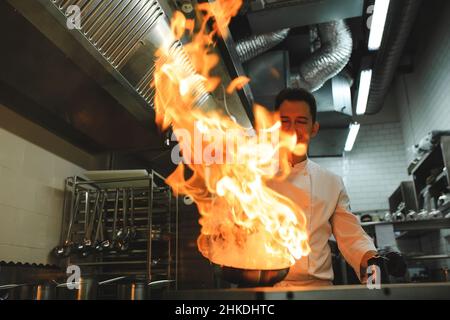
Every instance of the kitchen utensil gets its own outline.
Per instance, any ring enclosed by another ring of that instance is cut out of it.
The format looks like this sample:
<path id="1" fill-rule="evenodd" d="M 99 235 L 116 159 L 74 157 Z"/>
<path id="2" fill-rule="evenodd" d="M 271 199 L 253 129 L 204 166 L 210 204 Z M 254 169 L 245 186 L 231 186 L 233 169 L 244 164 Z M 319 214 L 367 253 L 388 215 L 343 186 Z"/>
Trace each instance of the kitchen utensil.
<path id="1" fill-rule="evenodd" d="M 436 210 L 432 210 L 429 214 L 429 218 L 432 219 L 438 219 L 443 218 L 443 215 L 441 211 L 434 209 Z"/>
<path id="2" fill-rule="evenodd" d="M 90 193 L 89 191 L 85 191 L 84 195 L 85 199 L 85 206 L 84 210 L 85 214 L 84 219 L 84 234 L 86 237 L 88 226 L 89 215 L 90 207 Z M 79 243 L 75 244 L 75 248 L 78 253 L 80 254 L 83 252 L 84 248 L 84 240 L 86 239 L 84 239 Z"/>
<path id="3" fill-rule="evenodd" d="M 438 199 L 438 206 L 441 207 L 446 206 L 449 202 L 450 204 L 450 194 L 442 194 Z"/>
<path id="4" fill-rule="evenodd" d="M 71 232 L 74 222 L 76 219 L 78 215 L 78 209 L 80 202 L 80 192 L 76 192 L 74 206 L 71 208 L 69 224 L 65 239 L 63 244 L 54 248 L 54 252 L 55 256 L 60 258 L 64 257 L 68 257 L 70 255 L 73 244 L 70 240 L 71 236 Z"/>
<path id="5" fill-rule="evenodd" d="M 83 241 L 83 247 L 81 250 L 81 254 L 84 258 L 85 257 L 89 256 L 92 251 L 94 247 L 94 242 L 93 244 L 92 237 L 93 227 L 95 223 L 96 217 L 96 212 L 97 214 L 100 198 L 101 193 L 98 191 L 95 198 L 94 206 L 92 210 L 92 215 L 89 211 L 88 218 L 89 216 L 91 217 L 87 220 L 85 222 L 87 226 L 85 233 L 85 237 Z"/>
<path id="6" fill-rule="evenodd" d="M 114 208 L 113 223 L 112 238 L 107 247 L 104 248 L 112 249 L 116 247 L 117 235 L 117 222 L 118 214 L 119 200 L 120 190 L 118 189 L 116 189 L 115 201 Z"/>
<path id="7" fill-rule="evenodd" d="M 363 223 L 372 222 L 373 220 L 373 219 L 372 215 L 368 214 L 365 214 L 361 216 L 360 221 Z"/>
<path id="8" fill-rule="evenodd" d="M 405 202 L 401 202 L 398 206 L 396 212 L 402 211 L 404 210 L 406 206 Z"/>
<path id="9" fill-rule="evenodd" d="M 102 241 L 104 240 L 103 230 L 104 218 L 103 219 L 104 213 L 104 207 L 106 202 L 107 196 L 107 192 L 102 191 L 101 200 L 102 198 L 101 203 L 99 209 L 99 213 L 97 225 L 95 234 L 93 242 L 94 246 L 94 249 L 99 252 L 103 251 Z M 99 238 L 100 235 L 100 240 Z"/>
<path id="10" fill-rule="evenodd" d="M 107 208 L 104 208 L 104 213 L 102 217 L 102 222 L 100 230 L 100 235 L 101 239 L 100 242 L 96 248 L 97 251 L 101 252 L 105 249 L 108 249 L 112 247 L 112 240 L 108 239 L 107 236 L 106 227 L 105 227 L 107 220 L 107 215 L 108 211 Z M 108 197 L 108 193 L 106 190 L 105 192 L 105 204 L 107 201 Z"/>
<path id="11" fill-rule="evenodd" d="M 122 226 L 118 231 L 116 237 L 117 239 L 116 244 L 116 248 L 121 251 L 126 251 L 128 248 L 129 243 L 127 237 L 127 220 L 128 202 L 128 198 L 127 194 L 126 189 L 123 189 L 122 198 L 122 214 L 123 212 L 122 221 Z"/>
<path id="12" fill-rule="evenodd" d="M 391 222 L 392 220 L 392 216 L 390 212 L 386 212 L 384 216 L 384 220 L 387 222 Z"/>
<path id="13" fill-rule="evenodd" d="M 132 188 L 130 188 L 130 225 L 127 230 L 127 237 L 130 241 L 136 238 L 136 228 L 134 222 L 134 189 Z"/>
<path id="14" fill-rule="evenodd" d="M 428 216 L 428 211 L 425 209 L 421 210 L 417 215 L 417 220 L 424 220 L 428 219 L 429 215 Z"/>
<path id="15" fill-rule="evenodd" d="M 417 220 L 417 213 L 415 211 L 411 210 L 410 210 L 407 215 L 406 217 L 406 221 L 413 221 Z"/>
<path id="16" fill-rule="evenodd" d="M 402 222 L 400 221 L 405 221 L 406 219 L 405 214 L 403 212 L 399 211 L 395 213 L 394 220 L 397 221 Z"/>
<path id="17" fill-rule="evenodd" d="M 290 268 L 287 268 L 275 270 L 255 270 L 243 269 L 225 266 L 218 265 L 213 263 L 213 267 L 215 275 L 219 277 L 228 282 L 236 284 L 240 287 L 250 287 L 271 286 L 284 279 L 288 273 Z"/>
<path id="18" fill-rule="evenodd" d="M 147 291 L 148 288 L 146 283 L 142 281 L 130 280 L 118 284 L 117 287 L 117 296 L 119 300 L 145 300 Z"/>

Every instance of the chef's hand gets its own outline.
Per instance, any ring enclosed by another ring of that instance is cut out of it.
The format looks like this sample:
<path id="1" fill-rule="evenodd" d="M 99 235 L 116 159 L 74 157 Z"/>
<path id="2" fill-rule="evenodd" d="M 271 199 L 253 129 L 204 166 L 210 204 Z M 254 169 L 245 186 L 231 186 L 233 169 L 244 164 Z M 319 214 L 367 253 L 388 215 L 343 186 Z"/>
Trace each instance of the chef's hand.
<path id="1" fill-rule="evenodd" d="M 360 279 L 362 283 L 366 283 L 367 279 L 367 272 L 369 264 L 369 261 L 378 255 L 378 252 L 376 251 L 370 251 L 366 252 L 361 261 L 360 268 Z"/>
<path id="2" fill-rule="evenodd" d="M 398 252 L 392 251 L 383 252 L 379 254 L 373 251 L 368 251 L 364 256 L 361 263 L 361 280 L 366 283 L 367 279 L 367 272 L 368 272 L 375 277 L 380 277 L 379 283 L 389 283 L 389 275 L 396 277 L 402 277 L 406 273 L 407 267 L 405 260 L 402 255 Z M 378 271 L 376 271 L 375 267 L 378 267 Z"/>
<path id="3" fill-rule="evenodd" d="M 368 261 L 372 258 L 376 256 L 379 253 L 376 251 L 368 251 L 363 257 L 361 262 L 361 266 L 363 269 L 367 269 L 368 265 Z"/>

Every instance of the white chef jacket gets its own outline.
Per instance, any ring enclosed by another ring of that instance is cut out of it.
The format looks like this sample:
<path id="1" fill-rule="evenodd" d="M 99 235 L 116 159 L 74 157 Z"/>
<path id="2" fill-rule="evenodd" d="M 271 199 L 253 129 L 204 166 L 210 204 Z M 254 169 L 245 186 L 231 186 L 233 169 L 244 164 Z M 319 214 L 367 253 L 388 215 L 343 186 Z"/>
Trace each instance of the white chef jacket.
<path id="1" fill-rule="evenodd" d="M 370 250 L 376 251 L 373 241 L 362 228 L 357 218 L 350 210 L 349 198 L 345 189 L 342 178 L 327 170 L 308 159 L 295 165 L 285 181 L 269 181 L 269 186 L 283 195 L 288 197 L 300 206 L 306 216 L 307 229 L 311 251 L 309 255 L 298 260 L 295 265 L 291 266 L 290 271 L 284 280 L 276 286 L 313 286 L 332 285 L 333 276 L 331 252 L 328 242 L 332 234 L 336 240 L 340 251 L 359 277 L 360 273 L 360 266 L 363 256 Z"/>

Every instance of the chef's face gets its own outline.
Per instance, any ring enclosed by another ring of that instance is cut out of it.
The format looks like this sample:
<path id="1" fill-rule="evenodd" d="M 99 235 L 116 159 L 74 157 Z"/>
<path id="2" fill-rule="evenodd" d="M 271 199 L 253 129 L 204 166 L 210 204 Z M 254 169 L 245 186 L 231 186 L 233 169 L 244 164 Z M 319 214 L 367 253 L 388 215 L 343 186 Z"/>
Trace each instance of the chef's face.
<path id="1" fill-rule="evenodd" d="M 306 102 L 302 101 L 294 101 L 286 100 L 281 103 L 279 110 L 282 127 L 282 130 L 291 134 L 295 132 L 297 136 L 297 143 L 309 145 L 310 139 L 316 135 L 319 129 L 319 123 L 313 121 L 309 106 Z"/>

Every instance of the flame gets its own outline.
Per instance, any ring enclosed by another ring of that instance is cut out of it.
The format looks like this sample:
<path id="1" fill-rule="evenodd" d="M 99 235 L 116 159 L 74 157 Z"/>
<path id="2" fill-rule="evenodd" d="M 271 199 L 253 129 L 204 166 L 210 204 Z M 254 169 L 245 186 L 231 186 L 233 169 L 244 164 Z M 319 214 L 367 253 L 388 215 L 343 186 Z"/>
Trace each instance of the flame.
<path id="1" fill-rule="evenodd" d="M 232 80 L 230 84 L 228 86 L 226 90 L 226 91 L 228 94 L 232 94 L 236 89 L 242 89 L 246 83 L 247 84 L 250 80 L 248 77 L 241 76 Z"/>
<path id="2" fill-rule="evenodd" d="M 294 151 L 298 153 L 305 152 L 305 146 L 297 145 L 295 136 L 282 132 L 278 113 L 269 113 L 263 106 L 254 105 L 256 135 L 249 136 L 246 130 L 218 109 L 206 112 L 199 108 L 199 101 L 218 86 L 220 79 L 209 75 L 220 59 L 213 51 L 216 36 L 227 36 L 226 27 L 241 5 L 243 1 L 217 0 L 212 3 L 201 3 L 197 8 L 203 15 L 199 32 L 193 33 L 192 23 L 187 23 L 182 13 L 175 13 L 171 22 L 172 32 L 178 40 L 188 31 L 193 40 L 183 46 L 184 54 L 175 54 L 169 44 L 158 49 L 154 76 L 156 121 L 163 130 L 171 126 L 178 141 L 184 159 L 166 181 L 177 193 L 189 195 L 195 202 L 200 212 L 201 233 L 197 242 L 200 253 L 211 261 L 218 264 L 247 269 L 280 269 L 294 264 L 296 260 L 308 254 L 310 250 L 307 242 L 306 219 L 300 208 L 288 198 L 276 192 L 267 185 L 270 180 L 285 179 L 289 173 L 288 155 Z M 228 87 L 228 94 L 243 87 L 250 79 L 243 77 L 233 80 Z M 211 18 L 215 20 L 211 32 L 207 31 L 208 22 Z"/>

